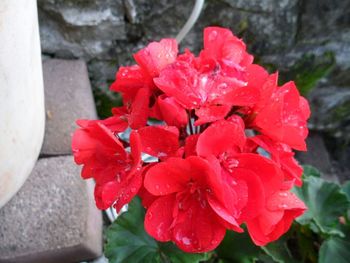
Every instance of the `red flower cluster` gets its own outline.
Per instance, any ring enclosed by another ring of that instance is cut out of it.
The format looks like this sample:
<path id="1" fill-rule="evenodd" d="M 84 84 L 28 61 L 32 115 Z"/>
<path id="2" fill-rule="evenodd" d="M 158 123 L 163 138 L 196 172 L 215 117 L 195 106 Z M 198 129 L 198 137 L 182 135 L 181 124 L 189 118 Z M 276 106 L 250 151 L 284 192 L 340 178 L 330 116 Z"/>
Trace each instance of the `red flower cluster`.
<path id="1" fill-rule="evenodd" d="M 124 106 L 112 109 L 113 116 L 105 120 L 78 120 L 80 128 L 74 134 L 72 146 L 76 164 L 83 164 L 82 177 L 96 179 L 95 196 L 97 207 L 103 210 L 113 205 L 118 211 L 136 195 L 140 196 L 146 209 L 145 230 L 158 241 L 172 241 L 183 250 L 189 252 L 203 252 L 215 249 L 222 240 L 227 229 L 242 233 L 242 224 L 246 225 L 254 244 L 264 245 L 277 239 L 288 230 L 293 220 L 304 212 L 307 207 L 289 190 L 295 185 L 300 187 L 302 170 L 294 158 L 293 150 L 306 150 L 305 141 L 308 131 L 306 122 L 310 114 L 308 103 L 299 93 L 293 81 L 278 87 L 276 73 L 271 75 L 263 68 L 253 63 L 253 56 L 247 53 L 245 44 L 227 29 L 216 27 L 209 27 L 204 30 L 204 48 L 197 57 L 188 50 L 179 55 L 176 40 L 166 39 L 152 43 L 134 55 L 137 65 L 120 68 L 110 89 L 122 93 Z M 148 122 L 149 118 L 160 120 L 159 124 L 151 126 Z M 129 140 L 119 135 L 131 130 Z M 147 162 L 148 158 L 140 158 L 147 155 L 153 156 L 152 162 Z"/>

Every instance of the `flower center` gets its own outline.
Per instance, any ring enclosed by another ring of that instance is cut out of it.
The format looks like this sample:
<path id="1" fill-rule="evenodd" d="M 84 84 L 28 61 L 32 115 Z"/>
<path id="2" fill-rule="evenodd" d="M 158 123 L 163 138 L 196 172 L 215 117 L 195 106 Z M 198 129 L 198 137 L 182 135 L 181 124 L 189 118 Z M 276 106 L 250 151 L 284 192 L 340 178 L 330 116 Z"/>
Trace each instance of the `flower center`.
<path id="1" fill-rule="evenodd" d="M 234 168 L 238 167 L 239 163 L 239 161 L 233 156 L 229 153 L 225 152 L 219 155 L 219 160 L 221 164 L 221 166 L 229 172 L 232 173 Z"/>

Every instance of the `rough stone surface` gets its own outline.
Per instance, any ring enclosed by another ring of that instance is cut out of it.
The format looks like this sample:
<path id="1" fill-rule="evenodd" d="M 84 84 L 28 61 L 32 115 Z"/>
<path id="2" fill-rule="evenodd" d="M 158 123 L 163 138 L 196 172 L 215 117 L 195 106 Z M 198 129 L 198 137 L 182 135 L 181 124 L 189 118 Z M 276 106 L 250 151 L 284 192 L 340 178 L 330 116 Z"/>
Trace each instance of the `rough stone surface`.
<path id="1" fill-rule="evenodd" d="M 309 97 L 313 113 L 310 122 L 311 128 L 315 130 L 326 131 L 331 132 L 337 137 L 342 137 L 350 140 L 350 126 L 345 125 L 350 122 L 350 89 L 339 87 L 327 87 L 315 90 L 311 93 Z"/>
<path id="2" fill-rule="evenodd" d="M 319 134 L 315 133 L 310 133 L 307 139 L 307 144 L 308 152 L 297 152 L 296 157 L 300 163 L 314 166 L 315 167 L 322 172 L 322 174 L 326 179 L 334 181 L 338 181 L 337 175 L 335 170 L 331 162 L 331 160 L 323 139 Z"/>
<path id="3" fill-rule="evenodd" d="M 23 187 L 13 199 L 0 210 L 0 262 L 74 262 L 96 258 L 102 254 L 102 219 L 101 212 L 96 209 L 94 205 L 91 182 L 80 180 L 80 168 L 74 164 L 71 156 L 40 159 Z"/>
<path id="4" fill-rule="evenodd" d="M 76 128 L 75 121 L 78 119 L 96 119 L 96 111 L 91 89 L 85 62 L 78 60 L 74 60 L 46 59 L 43 63 L 44 87 L 45 93 L 46 124 L 44 141 L 41 153 L 43 155 L 66 155 L 71 153 L 71 136 Z"/>

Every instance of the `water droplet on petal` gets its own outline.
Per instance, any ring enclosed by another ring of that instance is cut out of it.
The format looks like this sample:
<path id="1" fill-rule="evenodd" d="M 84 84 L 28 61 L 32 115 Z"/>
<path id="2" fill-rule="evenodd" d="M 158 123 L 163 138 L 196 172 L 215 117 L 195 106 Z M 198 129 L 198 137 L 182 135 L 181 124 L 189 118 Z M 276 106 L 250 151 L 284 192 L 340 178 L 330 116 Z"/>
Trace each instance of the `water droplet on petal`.
<path id="1" fill-rule="evenodd" d="M 278 206 L 280 209 L 285 209 L 289 207 L 285 204 L 282 204 Z"/>
<path id="2" fill-rule="evenodd" d="M 190 245 L 191 244 L 191 240 L 187 237 L 184 237 L 180 240 L 182 241 L 184 245 Z"/>
<path id="3" fill-rule="evenodd" d="M 285 192 L 281 192 L 278 194 L 282 197 L 286 197 L 289 195 Z"/>
<path id="4" fill-rule="evenodd" d="M 167 155 L 167 154 L 163 152 L 159 152 L 158 154 L 158 158 L 166 157 Z"/>
<path id="5" fill-rule="evenodd" d="M 121 177 L 119 173 L 116 175 L 116 179 L 119 184 L 121 181 Z"/>
<path id="6" fill-rule="evenodd" d="M 158 184 L 156 185 L 155 186 L 156 190 L 159 190 L 160 186 Z"/>
<path id="7" fill-rule="evenodd" d="M 212 31 L 211 31 L 208 37 L 209 41 L 214 41 L 216 38 L 218 33 L 216 33 L 218 32 L 214 30 Z"/>

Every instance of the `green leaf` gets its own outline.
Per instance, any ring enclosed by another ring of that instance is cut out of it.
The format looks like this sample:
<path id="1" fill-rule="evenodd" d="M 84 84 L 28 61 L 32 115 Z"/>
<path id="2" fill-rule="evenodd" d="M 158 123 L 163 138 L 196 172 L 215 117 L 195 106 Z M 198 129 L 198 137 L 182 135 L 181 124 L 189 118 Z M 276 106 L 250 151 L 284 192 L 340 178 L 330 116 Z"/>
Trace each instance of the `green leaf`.
<path id="1" fill-rule="evenodd" d="M 314 167 L 310 165 L 303 165 L 303 177 L 306 178 L 312 176 L 317 177 L 321 177 L 321 172 L 317 169 Z"/>
<path id="2" fill-rule="evenodd" d="M 313 263 L 317 262 L 319 246 L 319 236 L 312 231 L 308 226 L 303 226 L 299 224 L 295 223 L 293 225 L 296 231 L 295 232 L 297 240 L 296 241 L 298 250 L 302 260 L 300 261 L 305 262 L 313 262 Z"/>
<path id="3" fill-rule="evenodd" d="M 168 242 L 166 243 L 159 243 L 159 245 L 161 252 L 165 254 L 169 258 L 172 263 L 188 263 L 204 261 L 209 259 L 210 255 L 209 253 L 196 254 L 192 254 L 186 253 L 177 248 L 173 243 Z"/>
<path id="4" fill-rule="evenodd" d="M 339 185 L 326 181 L 321 178 L 310 176 L 305 179 L 302 188 L 294 188 L 293 190 L 304 202 L 307 205 L 308 209 L 301 217 L 297 218 L 297 222 L 303 225 L 307 225 L 312 226 L 312 230 L 318 233 L 322 233 L 328 235 L 334 235 L 343 236 L 343 233 L 338 229 L 339 221 L 339 217 L 346 213 L 349 203 L 346 196 L 342 191 Z"/>
<path id="5" fill-rule="evenodd" d="M 346 195 L 349 201 L 350 201 L 350 181 L 347 181 L 343 184 L 342 189 L 343 191 Z"/>
<path id="6" fill-rule="evenodd" d="M 350 202 L 350 181 L 348 181 L 344 183 L 342 187 L 343 192 L 345 193 L 347 197 L 349 202 Z M 347 219 L 349 225 L 350 222 L 350 205 L 348 208 L 347 215 Z"/>
<path id="7" fill-rule="evenodd" d="M 297 261 L 293 259 L 293 258 L 289 249 L 286 242 L 286 239 L 287 238 L 283 237 L 278 240 L 270 243 L 267 246 L 261 247 L 265 252 L 267 254 L 276 262 L 281 263 L 296 263 Z"/>
<path id="8" fill-rule="evenodd" d="M 224 239 L 217 249 L 216 249 L 218 257 L 224 261 L 222 262 L 229 262 L 246 263 L 251 262 L 258 258 L 259 254 L 261 253 L 261 249 L 252 242 L 247 232 L 242 233 L 238 233 L 231 231 L 227 231 Z"/>
<path id="9" fill-rule="evenodd" d="M 324 241 L 320 248 L 319 255 L 319 263 L 327 263 L 331 262 L 338 263 L 348 263 L 350 259 L 350 244 L 349 240 L 347 240 L 337 237 L 332 237 L 325 241 Z"/>
<path id="10" fill-rule="evenodd" d="M 121 93 L 116 93 L 112 92 L 107 89 L 103 89 L 97 88 L 93 90 L 94 97 L 96 104 L 96 109 L 99 117 L 103 119 L 112 116 L 111 109 L 114 107 L 118 106 L 122 106 L 122 98 L 120 94 Z"/>
<path id="11" fill-rule="evenodd" d="M 138 197 L 135 197 L 130 203 L 128 207 L 128 211 L 120 215 L 117 219 L 107 230 L 106 236 L 107 240 L 104 248 L 106 257 L 108 258 L 110 263 L 127 263 L 131 262 L 136 263 L 154 263 L 167 263 L 171 262 L 176 263 L 194 263 L 208 259 L 208 254 L 191 254 L 183 252 L 171 243 L 159 243 L 147 234 L 144 229 L 144 220 L 145 212 Z"/>

